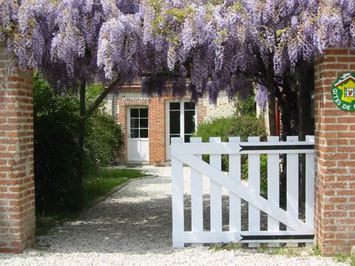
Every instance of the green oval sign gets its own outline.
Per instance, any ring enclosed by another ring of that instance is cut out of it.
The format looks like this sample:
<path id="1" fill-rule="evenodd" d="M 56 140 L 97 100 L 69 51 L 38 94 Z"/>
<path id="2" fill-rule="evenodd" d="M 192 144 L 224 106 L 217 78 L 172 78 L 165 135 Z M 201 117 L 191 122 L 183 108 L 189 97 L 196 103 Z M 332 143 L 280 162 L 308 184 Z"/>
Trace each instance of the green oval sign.
<path id="1" fill-rule="evenodd" d="M 355 73 L 345 73 L 337 78 L 337 79 L 333 84 L 331 94 L 334 102 L 341 110 L 348 111 L 355 111 Z"/>

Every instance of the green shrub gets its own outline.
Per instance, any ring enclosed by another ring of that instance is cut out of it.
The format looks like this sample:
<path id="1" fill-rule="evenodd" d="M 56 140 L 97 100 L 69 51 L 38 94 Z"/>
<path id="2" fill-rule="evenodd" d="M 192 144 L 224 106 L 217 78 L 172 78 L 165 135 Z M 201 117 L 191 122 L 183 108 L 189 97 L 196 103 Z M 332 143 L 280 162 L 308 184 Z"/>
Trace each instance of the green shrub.
<path id="1" fill-rule="evenodd" d="M 220 118 L 215 120 L 200 124 L 197 129 L 195 136 L 202 137 L 203 142 L 208 142 L 210 137 L 221 137 L 221 141 L 228 141 L 228 136 L 240 136 L 242 141 L 247 141 L 248 136 L 260 136 L 263 141 L 266 137 L 266 132 L 263 120 L 259 119 L 254 116 L 248 115 L 244 115 L 240 116 L 234 115 L 235 116 L 224 118 Z"/>
<path id="2" fill-rule="evenodd" d="M 78 141 L 79 123 L 80 118 L 78 104 L 74 98 L 70 97 L 62 97 L 55 94 L 48 85 L 36 75 L 34 78 L 34 87 L 33 91 L 34 97 L 34 160 L 35 182 L 36 208 L 38 212 L 42 212 L 50 213 L 62 210 L 72 210 L 77 208 L 80 203 L 80 197 L 77 192 L 77 184 L 76 182 L 77 174 L 78 154 L 80 149 Z"/>
<path id="3" fill-rule="evenodd" d="M 255 95 L 254 93 L 250 93 L 245 99 L 241 96 L 243 95 L 238 95 L 238 97 L 236 97 L 235 105 L 236 107 L 236 114 L 240 116 L 248 115 L 251 116 L 255 117 L 256 115 L 256 108 Z"/>
<path id="4" fill-rule="evenodd" d="M 197 129 L 195 136 L 202 137 L 202 141 L 205 142 L 209 142 L 209 138 L 212 137 L 221 137 L 222 141 L 228 141 L 228 140 L 230 129 L 235 121 L 235 117 L 228 117 L 226 118 L 221 118 L 211 121 L 200 124 Z"/>
<path id="5" fill-rule="evenodd" d="M 242 141 L 247 141 L 248 137 L 251 136 L 260 136 L 262 141 L 266 139 L 266 131 L 263 120 L 251 115 L 244 115 L 240 116 L 235 116 L 233 117 L 233 121 L 228 128 L 228 135 L 231 136 L 240 136 Z"/>
<path id="6" fill-rule="evenodd" d="M 88 134 L 85 145 L 86 151 L 88 158 L 88 162 L 91 166 L 98 167 L 107 166 L 112 165 L 117 163 L 116 160 L 118 156 L 118 151 L 121 150 L 123 144 L 122 135 L 122 131 L 120 125 L 116 124 L 114 120 L 111 116 L 103 114 L 97 114 L 89 119 L 87 128 Z"/>
<path id="7" fill-rule="evenodd" d="M 81 180 L 78 175 L 78 154 L 80 153 L 79 138 L 78 140 L 80 120 L 79 103 L 73 96 L 68 94 L 62 95 L 58 95 L 54 93 L 47 83 L 35 75 L 34 78 L 34 142 L 36 201 L 36 209 L 38 213 L 52 214 L 64 211 L 74 211 L 81 207 L 83 200 L 77 189 L 81 187 Z M 111 165 L 117 156 L 117 153 L 122 144 L 122 134 L 120 128 L 111 117 L 104 115 L 97 111 L 87 122 L 87 129 L 85 139 L 85 163 L 86 175 L 100 166 Z"/>

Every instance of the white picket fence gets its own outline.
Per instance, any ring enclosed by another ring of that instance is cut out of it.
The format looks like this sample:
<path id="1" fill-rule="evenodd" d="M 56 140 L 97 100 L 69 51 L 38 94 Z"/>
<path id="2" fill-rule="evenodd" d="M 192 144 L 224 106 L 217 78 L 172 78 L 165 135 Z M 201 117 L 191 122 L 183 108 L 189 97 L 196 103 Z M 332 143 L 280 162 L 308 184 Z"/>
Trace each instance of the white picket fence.
<path id="1" fill-rule="evenodd" d="M 260 142 L 258 137 L 250 137 L 247 142 L 240 142 L 240 137 L 230 137 L 228 142 L 221 142 L 220 138 L 211 138 L 209 143 L 201 143 L 201 138 L 192 138 L 190 143 L 183 143 L 182 138 L 173 138 L 171 147 L 172 169 L 172 205 L 173 247 L 184 247 L 184 243 L 219 243 L 234 242 L 249 243 L 250 248 L 266 242 L 271 246 L 280 245 L 277 243 L 287 243 L 291 246 L 301 243 L 313 243 L 314 205 L 314 136 L 307 136 L 306 141 L 298 141 L 298 137 L 288 137 L 286 142 L 279 142 L 278 137 L 269 137 L 267 142 Z M 299 154 L 305 154 L 305 194 L 304 219 L 300 219 L 299 192 Z M 280 208 L 280 168 L 281 156 L 286 156 L 286 210 Z M 260 157 L 263 153 L 267 155 L 267 199 L 260 195 Z M 241 157 L 244 153 L 248 155 L 248 174 L 247 183 L 241 181 Z M 209 217 L 203 217 L 207 205 L 203 198 L 204 194 L 203 182 L 205 178 L 209 178 Z M 189 209 L 184 205 L 184 201 L 191 201 L 191 230 L 186 230 L 184 212 Z M 223 172 L 221 168 L 221 155 L 227 155 L 229 159 L 229 173 Z M 228 206 L 223 206 L 222 197 L 228 197 L 222 194 L 222 186 L 229 191 L 229 202 Z M 184 200 L 184 178 L 191 178 L 191 195 L 186 190 Z M 261 230 L 261 211 L 267 214 L 266 225 L 267 229 Z M 222 225 L 222 208 L 229 212 L 227 225 Z M 191 167 L 191 177 L 184 176 L 184 166 Z M 247 219 L 242 220 L 242 208 L 247 209 Z M 209 164 L 202 160 L 202 155 L 209 155 Z M 242 231 L 242 223 L 247 222 L 247 230 Z M 209 223 L 208 229 L 204 228 L 204 221 Z M 242 200 L 248 203 L 243 205 Z"/>

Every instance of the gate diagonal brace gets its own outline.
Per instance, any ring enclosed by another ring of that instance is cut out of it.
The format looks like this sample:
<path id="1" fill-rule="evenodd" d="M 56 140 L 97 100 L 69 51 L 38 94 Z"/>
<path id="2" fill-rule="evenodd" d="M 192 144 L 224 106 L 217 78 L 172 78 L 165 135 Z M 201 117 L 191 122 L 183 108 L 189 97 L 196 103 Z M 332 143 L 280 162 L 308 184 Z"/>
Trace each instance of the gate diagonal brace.
<path id="1" fill-rule="evenodd" d="M 176 154 L 172 156 L 184 163 L 191 167 L 197 171 L 207 176 L 220 185 L 228 189 L 229 191 L 243 199 L 257 208 L 263 211 L 274 218 L 283 223 L 297 232 L 301 232 L 313 234 L 312 228 L 307 224 L 293 217 L 287 212 L 280 208 L 274 205 L 266 199 L 254 193 L 253 190 L 235 181 L 226 174 L 214 168 L 202 160 L 193 155 L 186 155 Z"/>

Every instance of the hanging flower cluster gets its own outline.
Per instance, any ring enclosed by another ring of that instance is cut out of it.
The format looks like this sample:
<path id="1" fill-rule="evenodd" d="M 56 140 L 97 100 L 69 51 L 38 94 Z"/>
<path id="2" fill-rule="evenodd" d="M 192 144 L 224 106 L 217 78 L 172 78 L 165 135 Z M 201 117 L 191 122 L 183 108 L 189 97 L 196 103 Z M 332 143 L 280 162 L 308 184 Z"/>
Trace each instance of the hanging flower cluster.
<path id="1" fill-rule="evenodd" d="M 144 92 L 160 94 L 171 88 L 174 95 L 184 95 L 188 89 L 193 98 L 198 98 L 207 92 L 212 102 L 216 100 L 219 91 L 225 90 L 231 98 L 238 92 L 243 94 L 252 89 L 252 81 L 264 84 L 259 74 L 271 67 L 275 74 L 275 79 L 281 78 L 284 73 L 289 72 L 301 61 L 312 60 L 315 55 L 322 54 L 326 48 L 345 46 L 355 49 L 355 2 L 351 0 L 266 0 L 262 1 L 246 0 L 135 0 L 0 0 L 0 40 L 6 40 L 9 49 L 18 56 L 20 68 L 38 68 L 58 89 L 81 78 L 109 83 L 119 78 L 122 83 L 131 82 L 136 76 L 143 76 L 142 83 Z"/>

